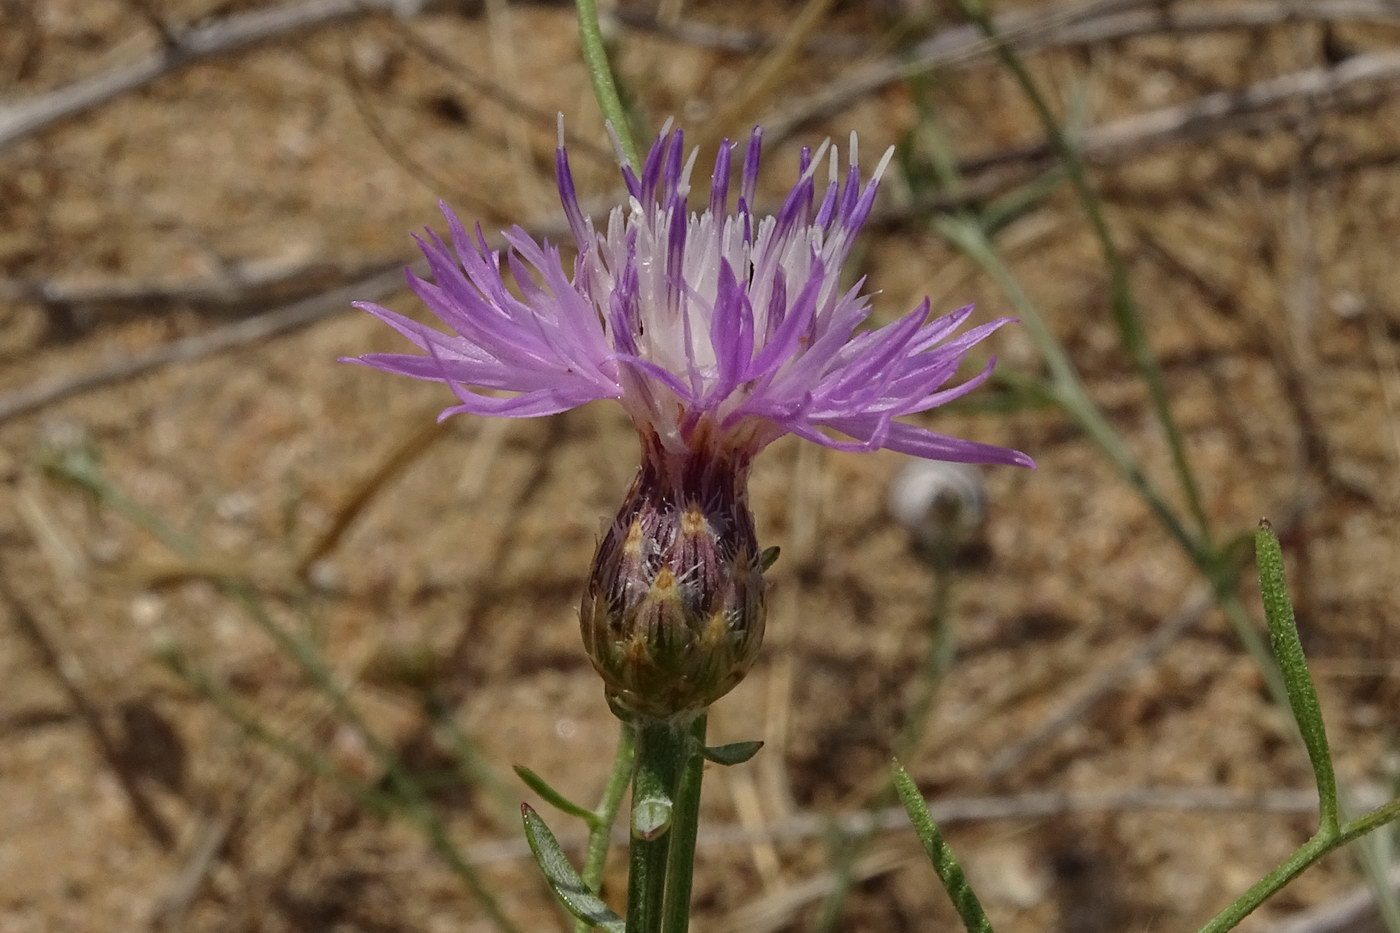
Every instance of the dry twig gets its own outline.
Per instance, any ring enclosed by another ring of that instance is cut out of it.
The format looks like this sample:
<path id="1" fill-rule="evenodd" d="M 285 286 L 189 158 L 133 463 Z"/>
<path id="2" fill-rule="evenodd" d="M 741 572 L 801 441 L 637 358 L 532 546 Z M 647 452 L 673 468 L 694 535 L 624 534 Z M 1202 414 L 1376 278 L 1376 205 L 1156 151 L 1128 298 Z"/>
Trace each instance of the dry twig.
<path id="1" fill-rule="evenodd" d="M 1087 47 L 1149 35 L 1253 29 L 1303 22 L 1394 21 L 1400 18 L 1400 5 L 1394 0 L 1263 0 L 1231 4 L 1228 9 L 1201 7 L 1175 12 L 1173 5 L 1145 0 L 1121 0 L 1117 3 L 1093 2 L 1056 7 L 1044 12 L 1007 14 L 995 20 L 997 32 L 1021 52 Z M 808 122 L 840 112 L 884 86 L 940 68 L 968 65 L 991 53 L 989 45 L 975 26 L 967 25 L 941 31 L 898 56 L 889 57 L 855 71 L 843 71 L 830 86 L 788 106 L 763 122 L 771 139 L 786 139 Z"/>
<path id="2" fill-rule="evenodd" d="M 44 667 L 53 676 L 82 722 L 99 756 L 107 765 L 127 800 L 137 823 L 161 850 L 171 850 L 176 844 L 175 834 L 167 820 L 161 814 L 124 760 L 120 747 L 80 680 L 81 670 L 75 658 L 60 648 L 53 635 L 57 625 L 39 619 L 40 611 L 11 589 L 0 573 L 0 601 L 16 628 L 33 649 Z"/>
<path id="3" fill-rule="evenodd" d="M 403 285 L 402 273 L 398 269 L 380 272 L 333 290 L 224 326 L 211 329 L 113 362 L 105 366 L 41 381 L 0 399 L 0 423 L 52 403 L 91 390 L 135 377 L 169 364 L 190 361 L 239 347 L 306 326 L 347 308 L 353 300 L 373 300 L 391 293 Z"/>
<path id="4" fill-rule="evenodd" d="M 1266 123 L 1285 124 L 1294 116 L 1280 112 L 1282 105 L 1304 100 L 1318 107 L 1339 106 L 1348 100 L 1347 90 L 1400 80 L 1400 52 L 1388 51 L 1357 55 L 1335 67 L 1309 69 L 1252 84 L 1243 89 L 1213 93 L 1186 104 L 1162 108 L 1086 130 L 1079 144 L 1085 160 L 1098 165 L 1117 163 L 1163 147 L 1198 140 L 1204 136 Z M 305 326 L 348 306 L 352 299 L 372 300 L 395 291 L 400 281 L 396 272 L 380 272 L 326 293 L 299 301 L 244 321 L 180 340 L 94 371 L 45 381 L 0 399 L 0 422 L 67 397 L 141 374 L 167 364 L 191 360 Z M 956 198 L 905 205 L 879 213 L 878 218 L 888 220 L 930 210 L 984 200 L 1016 187 L 1023 177 L 989 176 L 972 180 Z M 962 170 L 970 174 L 1011 163 L 1037 164 L 1049 158 L 1049 146 L 1042 144 L 994 153 L 968 162 Z M 536 231 L 552 235 L 561 232 L 557 225 L 536 225 Z"/>
<path id="5" fill-rule="evenodd" d="M 0 106 L 0 149 L 47 127 L 73 117 L 195 63 L 283 39 L 308 30 L 377 13 L 394 12 L 403 15 L 413 12 L 418 4 L 405 0 L 299 0 L 281 5 L 227 16 L 182 31 L 170 31 L 170 39 L 147 57 L 34 96 Z"/>
<path id="6" fill-rule="evenodd" d="M 1086 129 L 1077 140 L 1080 153 L 1086 162 L 1099 167 L 1114 166 L 1169 147 L 1194 142 L 1221 133 L 1287 128 L 1299 118 L 1292 105 L 1305 104 L 1321 110 L 1355 105 L 1357 89 L 1400 81 L 1400 52 L 1386 51 L 1355 56 L 1335 67 L 1308 69 L 1257 82 L 1243 88 L 1212 93 L 1180 105 L 1167 106 Z M 1054 156 L 1048 141 L 1017 147 L 1010 147 L 965 160 L 957 166 L 966 183 L 957 191 L 875 211 L 875 221 L 888 221 L 928 212 L 974 206 L 1012 191 L 1052 163 Z"/>
<path id="7" fill-rule="evenodd" d="M 927 802 L 939 827 L 994 821 L 1020 822 L 1103 813 L 1213 813 L 1246 812 L 1289 815 L 1317 813 L 1316 789 L 1244 791 L 1213 787 L 1142 787 L 1116 791 L 1084 792 L 1043 791 L 1001 796 L 951 797 Z M 699 834 L 699 846 L 717 848 L 741 845 L 796 842 L 827 837 L 833 833 L 855 835 L 867 832 L 907 831 L 909 818 L 902 807 L 834 815 L 803 810 L 773 825 L 756 828 L 733 824 L 704 826 Z M 531 857 L 525 840 L 504 839 L 476 845 L 466 854 L 474 866 L 514 861 Z M 582 834 L 560 833 L 559 842 L 567 849 L 580 849 L 587 840 Z M 625 843 L 625 828 L 620 828 L 618 840 Z"/>
<path id="8" fill-rule="evenodd" d="M 1300 912 L 1286 921 L 1271 928 L 1267 933 L 1381 933 L 1382 927 L 1376 914 L 1374 891 L 1367 885 L 1361 885 L 1340 897 L 1311 909 Z M 1388 882 L 1395 890 L 1400 891 L 1400 868 L 1394 868 L 1389 874 Z"/>
<path id="9" fill-rule="evenodd" d="M 117 307 L 160 311 L 176 306 L 232 310 L 257 307 L 293 293 L 319 292 L 334 282 L 364 278 L 398 266 L 399 261 L 380 259 L 361 262 L 336 262 L 325 260 L 285 262 L 280 260 L 236 264 L 211 277 L 184 281 L 157 282 L 128 278 L 31 280 L 21 279 L 0 280 L 0 302 L 30 302 L 47 307 Z"/>
<path id="10" fill-rule="evenodd" d="M 1209 585 L 1201 585 L 1192 593 L 1179 610 L 1156 627 L 1127 660 L 1106 665 L 1092 683 L 1063 704 L 1026 735 L 1001 749 L 986 766 L 985 775 L 989 782 L 999 781 L 1020 767 L 1024 761 L 1065 730 L 1083 719 L 1085 715 L 1139 672 L 1151 666 L 1163 652 L 1183 634 L 1200 621 L 1216 603 Z"/>

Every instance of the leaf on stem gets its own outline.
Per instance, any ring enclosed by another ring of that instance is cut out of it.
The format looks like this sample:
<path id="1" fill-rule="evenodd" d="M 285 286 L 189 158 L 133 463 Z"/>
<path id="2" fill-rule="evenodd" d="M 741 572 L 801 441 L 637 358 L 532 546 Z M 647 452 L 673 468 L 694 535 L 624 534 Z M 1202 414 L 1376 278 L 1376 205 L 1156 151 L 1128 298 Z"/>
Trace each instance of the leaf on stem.
<path id="1" fill-rule="evenodd" d="M 706 760 L 725 766 L 730 766 L 743 763 L 751 759 L 763 746 L 763 741 L 747 741 L 717 746 L 703 746 L 701 752 L 702 757 Z"/>
<path id="2" fill-rule="evenodd" d="M 560 847 L 556 838 L 536 812 L 527 804 L 522 804 L 521 809 L 525 832 L 532 852 L 551 889 L 565 909 L 576 918 L 606 933 L 625 933 L 624 921 L 584 883 Z"/>
<path id="3" fill-rule="evenodd" d="M 960 866 L 936 826 L 921 793 L 897 759 L 892 765 L 892 777 L 900 799 L 920 839 L 933 867 L 948 894 L 968 933 L 993 933 L 992 927 L 975 893 L 970 886 Z"/>
<path id="4" fill-rule="evenodd" d="M 567 814 L 579 818 L 591 827 L 597 822 L 597 816 L 593 811 L 570 800 L 550 785 L 541 777 L 526 766 L 516 764 L 513 768 L 515 772 L 527 786 L 548 803 Z"/>
<path id="5" fill-rule="evenodd" d="M 777 546 L 770 546 L 762 550 L 759 556 L 760 568 L 762 572 L 766 572 L 774 566 L 779 558 L 781 549 Z"/>
<path id="6" fill-rule="evenodd" d="M 657 839 L 669 829 L 674 808 L 671 800 L 665 797 L 655 796 L 643 798 L 634 803 L 632 813 L 632 833 L 636 838 L 649 841 Z"/>
<path id="7" fill-rule="evenodd" d="M 1286 585 L 1281 547 L 1270 523 L 1266 519 L 1261 521 L 1255 536 L 1255 545 L 1261 591 L 1273 651 L 1282 672 L 1288 700 L 1311 762 L 1319 795 L 1319 809 L 1322 833 L 1336 834 L 1339 825 L 1337 787 L 1327 737 L 1315 688 L 1307 667 Z"/>

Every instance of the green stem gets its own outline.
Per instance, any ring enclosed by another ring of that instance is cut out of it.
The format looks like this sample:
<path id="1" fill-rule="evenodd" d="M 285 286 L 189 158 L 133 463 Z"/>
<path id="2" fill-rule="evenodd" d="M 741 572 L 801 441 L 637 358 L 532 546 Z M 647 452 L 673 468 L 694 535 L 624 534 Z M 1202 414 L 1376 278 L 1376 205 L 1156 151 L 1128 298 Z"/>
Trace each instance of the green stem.
<path id="1" fill-rule="evenodd" d="M 1286 860 L 1200 929 L 1199 933 L 1223 933 L 1233 928 L 1261 904 L 1330 852 L 1400 818 L 1400 799 L 1347 823 L 1330 833 L 1325 829 L 1320 831 Z"/>
<path id="2" fill-rule="evenodd" d="M 640 171 L 641 161 L 632 135 L 628 113 L 620 97 L 608 59 L 606 45 L 600 29 L 596 0 L 576 0 L 582 54 L 589 73 L 596 99 L 605 118 L 611 125 L 632 168 Z"/>
<path id="3" fill-rule="evenodd" d="M 512 816 L 518 818 L 518 801 L 482 755 L 474 740 L 466 734 L 456 721 L 451 706 L 435 691 L 429 690 L 425 698 L 425 705 L 428 713 L 435 725 L 446 735 L 459 773 L 467 783 L 484 787 L 500 812 L 503 819 Z"/>
<path id="4" fill-rule="evenodd" d="M 204 671 L 194 668 L 176 648 L 164 648 L 158 657 L 178 676 L 187 682 L 251 740 L 261 743 L 310 774 L 333 783 L 356 800 L 359 805 L 372 814 L 383 817 L 391 816 L 401 811 L 401 802 L 391 795 L 369 786 L 338 767 L 328 758 L 267 728 L 255 714 L 247 710 L 230 692 Z"/>
<path id="5" fill-rule="evenodd" d="M 582 879 L 589 890 L 600 894 L 612 829 L 621 806 L 621 802 L 633 773 L 636 746 L 635 729 L 624 722 L 621 727 L 613 765 L 601 799 L 589 824 L 589 833 L 582 874 Z M 585 921 L 579 920 L 574 923 L 574 933 L 588 933 L 593 927 Z"/>
<path id="6" fill-rule="evenodd" d="M 277 622 L 247 582 L 233 575 L 217 581 L 224 592 L 243 604 L 256 623 L 291 657 L 365 743 L 389 777 L 391 785 L 402 802 L 402 813 L 423 832 L 436 852 L 472 892 L 495 925 L 506 933 L 518 933 L 518 927 L 509 919 L 474 867 L 463 858 L 448 834 L 444 823 L 432 808 L 421 785 L 403 765 L 398 755 L 382 742 L 359 713 L 315 647 Z M 73 452 L 54 463 L 53 469 L 65 478 L 85 488 L 126 517 L 151 531 L 176 552 L 191 558 L 199 556 L 199 541 L 170 530 L 160 519 L 106 481 L 94 461 L 82 452 Z M 238 720 L 250 734 L 309 767 L 312 773 L 320 773 L 314 762 L 292 752 L 293 747 L 277 741 L 268 731 L 250 727 L 257 721 L 248 716 Z"/>
<path id="7" fill-rule="evenodd" d="M 976 220 L 965 215 L 935 219 L 937 231 L 956 245 L 990 276 L 1010 301 L 1022 325 L 1039 351 L 1049 370 L 1055 399 L 1134 486 L 1167 530 L 1198 566 L 1204 568 L 1212 564 L 1211 555 L 1180 521 L 1172 509 L 1139 466 L 1130 451 L 1086 392 L 1075 368 L 1059 342 L 1044 322 L 1033 303 Z"/>
<path id="8" fill-rule="evenodd" d="M 916 696 L 908 707 L 905 725 L 894 742 L 894 756 L 897 760 L 910 757 L 923 737 L 938 689 L 952 662 L 953 644 L 946 622 L 952 593 L 952 552 L 939 549 L 931 555 L 935 563 L 935 590 L 928 621 L 929 639 L 921 669 Z M 832 933 L 840 928 L 844 905 L 855 882 L 855 865 L 871 843 L 875 830 L 873 820 L 870 829 L 847 838 L 838 838 L 837 843 L 845 843 L 834 857 L 832 886 L 824 901 L 821 917 L 814 929 L 819 933 Z M 883 786 L 866 808 L 867 813 L 873 814 L 885 809 L 896 795 L 897 785 L 892 781 Z"/>
<path id="9" fill-rule="evenodd" d="M 991 42 L 999 59 L 1013 74 L 1039 118 L 1051 144 L 1061 159 L 1100 246 L 1110 274 L 1111 307 L 1121 340 L 1147 386 L 1154 412 L 1166 435 L 1173 464 L 1204 546 L 1210 548 L 1210 524 L 1186 450 L 1184 440 L 1171 411 L 1162 371 L 1149 342 L 1131 290 L 1126 266 L 1109 229 L 1101 199 L 1091 183 L 1079 152 L 1066 136 L 1037 83 L 1013 48 L 996 29 L 986 8 L 975 0 L 957 0 L 959 6 Z"/>
<path id="10" fill-rule="evenodd" d="M 932 865 L 961 919 L 967 933 L 992 933 L 992 927 L 977 896 L 971 887 L 954 854 L 934 822 L 926 802 L 912 779 L 896 758 L 892 766 L 893 784 Z"/>
<path id="11" fill-rule="evenodd" d="M 424 834 L 435 851 L 472 892 L 496 926 L 507 933 L 517 933 L 518 928 L 507 916 L 474 867 L 465 860 L 452 841 L 442 820 L 433 809 L 422 786 L 404 766 L 398 755 L 383 742 L 364 720 L 316 649 L 275 621 L 248 586 L 241 583 L 230 583 L 227 590 L 243 603 L 259 626 L 293 658 L 312 682 L 331 702 L 333 707 L 358 734 L 387 774 L 391 785 L 403 801 L 405 814 Z"/>
<path id="12" fill-rule="evenodd" d="M 690 742 L 682 746 L 682 753 L 686 756 L 675 792 L 673 817 L 668 854 L 668 875 L 664 900 L 662 926 L 663 933 L 684 933 L 688 930 L 702 782 L 705 758 L 702 754 L 706 741 L 707 715 L 701 714 L 691 727 Z"/>
<path id="13" fill-rule="evenodd" d="M 1259 669 L 1276 703 L 1288 709 L 1287 691 L 1276 661 L 1234 591 L 1240 570 L 1191 533 L 1137 463 L 1136 459 L 1086 392 L 1068 355 L 1040 316 L 1038 310 L 975 219 L 965 216 L 937 218 L 934 227 L 989 275 L 1006 296 L 1049 369 L 1053 394 L 1057 402 L 1141 495 L 1160 522 L 1214 588 L 1215 597 L 1235 633 Z"/>
<path id="14" fill-rule="evenodd" d="M 645 720 L 637 725 L 636 765 L 633 778 L 628 897 L 626 933 L 659 933 L 661 922 L 670 840 L 665 837 L 674 820 L 674 795 L 679 764 L 685 749 L 686 737 L 684 731 L 669 723 Z"/>

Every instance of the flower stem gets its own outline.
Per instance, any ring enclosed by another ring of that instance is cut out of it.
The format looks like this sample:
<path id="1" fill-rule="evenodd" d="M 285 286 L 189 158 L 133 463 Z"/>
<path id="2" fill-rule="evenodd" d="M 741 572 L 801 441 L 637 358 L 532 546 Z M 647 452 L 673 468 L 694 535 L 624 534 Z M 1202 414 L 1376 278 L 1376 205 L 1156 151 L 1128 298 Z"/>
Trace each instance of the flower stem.
<path id="1" fill-rule="evenodd" d="M 698 833 L 699 810 L 704 764 L 703 750 L 706 742 L 707 716 L 701 713 L 690 729 L 690 741 L 682 744 L 681 751 L 683 763 L 674 797 L 674 807 L 670 834 L 668 876 L 664 899 L 662 933 L 684 933 L 688 930 L 696 841 Z"/>
<path id="2" fill-rule="evenodd" d="M 644 720 L 637 724 L 636 765 L 633 780 L 627 917 L 626 933 L 660 933 L 670 841 L 666 836 L 674 820 L 674 794 L 679 766 L 686 747 L 685 730 L 667 722 Z"/>
<path id="3" fill-rule="evenodd" d="M 617 750 L 604 792 L 589 824 L 589 835 L 582 874 L 582 879 L 590 891 L 600 893 L 612 829 L 625 791 L 633 773 L 636 743 L 634 728 L 624 723 L 620 731 Z M 579 920 L 574 924 L 574 933 L 587 933 L 593 927 L 585 921 Z"/>
<path id="4" fill-rule="evenodd" d="M 640 170 L 641 162 L 631 131 L 629 116 L 619 94 L 608 59 L 606 47 L 600 28 L 596 0 L 575 0 L 579 23 L 581 49 L 592 82 L 594 94 L 605 119 L 610 123 L 628 161 L 635 170 Z"/>

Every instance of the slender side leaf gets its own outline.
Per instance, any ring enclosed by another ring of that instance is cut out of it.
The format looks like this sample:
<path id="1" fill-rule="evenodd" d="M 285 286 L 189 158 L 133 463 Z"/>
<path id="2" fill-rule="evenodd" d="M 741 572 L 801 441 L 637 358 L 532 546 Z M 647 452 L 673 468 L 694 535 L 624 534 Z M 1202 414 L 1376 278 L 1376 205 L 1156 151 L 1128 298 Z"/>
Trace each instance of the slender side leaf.
<path id="1" fill-rule="evenodd" d="M 760 553 L 759 558 L 761 571 L 766 572 L 774 566 L 779 558 L 781 549 L 777 546 L 771 546 L 763 549 Z"/>
<path id="2" fill-rule="evenodd" d="M 701 754 L 704 759 L 721 765 L 730 766 L 743 763 L 751 759 L 763 746 L 763 741 L 748 741 L 716 746 L 703 746 Z"/>
<path id="3" fill-rule="evenodd" d="M 899 762 L 895 761 L 892 766 L 892 776 L 900 799 L 921 841 L 933 867 L 948 894 L 968 933 L 993 933 L 993 929 L 955 857 L 938 830 L 918 788 Z"/>
<path id="4" fill-rule="evenodd" d="M 586 886 L 560 847 L 556 838 L 536 812 L 527 804 L 522 804 L 521 808 L 525 831 L 531 850 L 548 883 L 562 905 L 576 918 L 606 933 L 625 933 L 624 921 Z"/>
<path id="5" fill-rule="evenodd" d="M 570 800 L 550 785 L 541 777 L 526 766 L 518 765 L 513 766 L 514 771 L 528 787 L 553 806 L 567 814 L 579 818 L 591 827 L 598 819 L 593 811 Z"/>
<path id="6" fill-rule="evenodd" d="M 1268 521 L 1262 520 L 1255 536 L 1256 555 L 1261 589 L 1272 649 L 1282 671 L 1289 703 L 1303 739 L 1313 770 L 1319 795 L 1319 806 L 1322 834 L 1333 835 L 1337 833 L 1339 824 L 1337 785 L 1319 702 L 1307 665 L 1296 626 L 1294 613 L 1286 586 L 1282 553 L 1278 539 Z"/>

